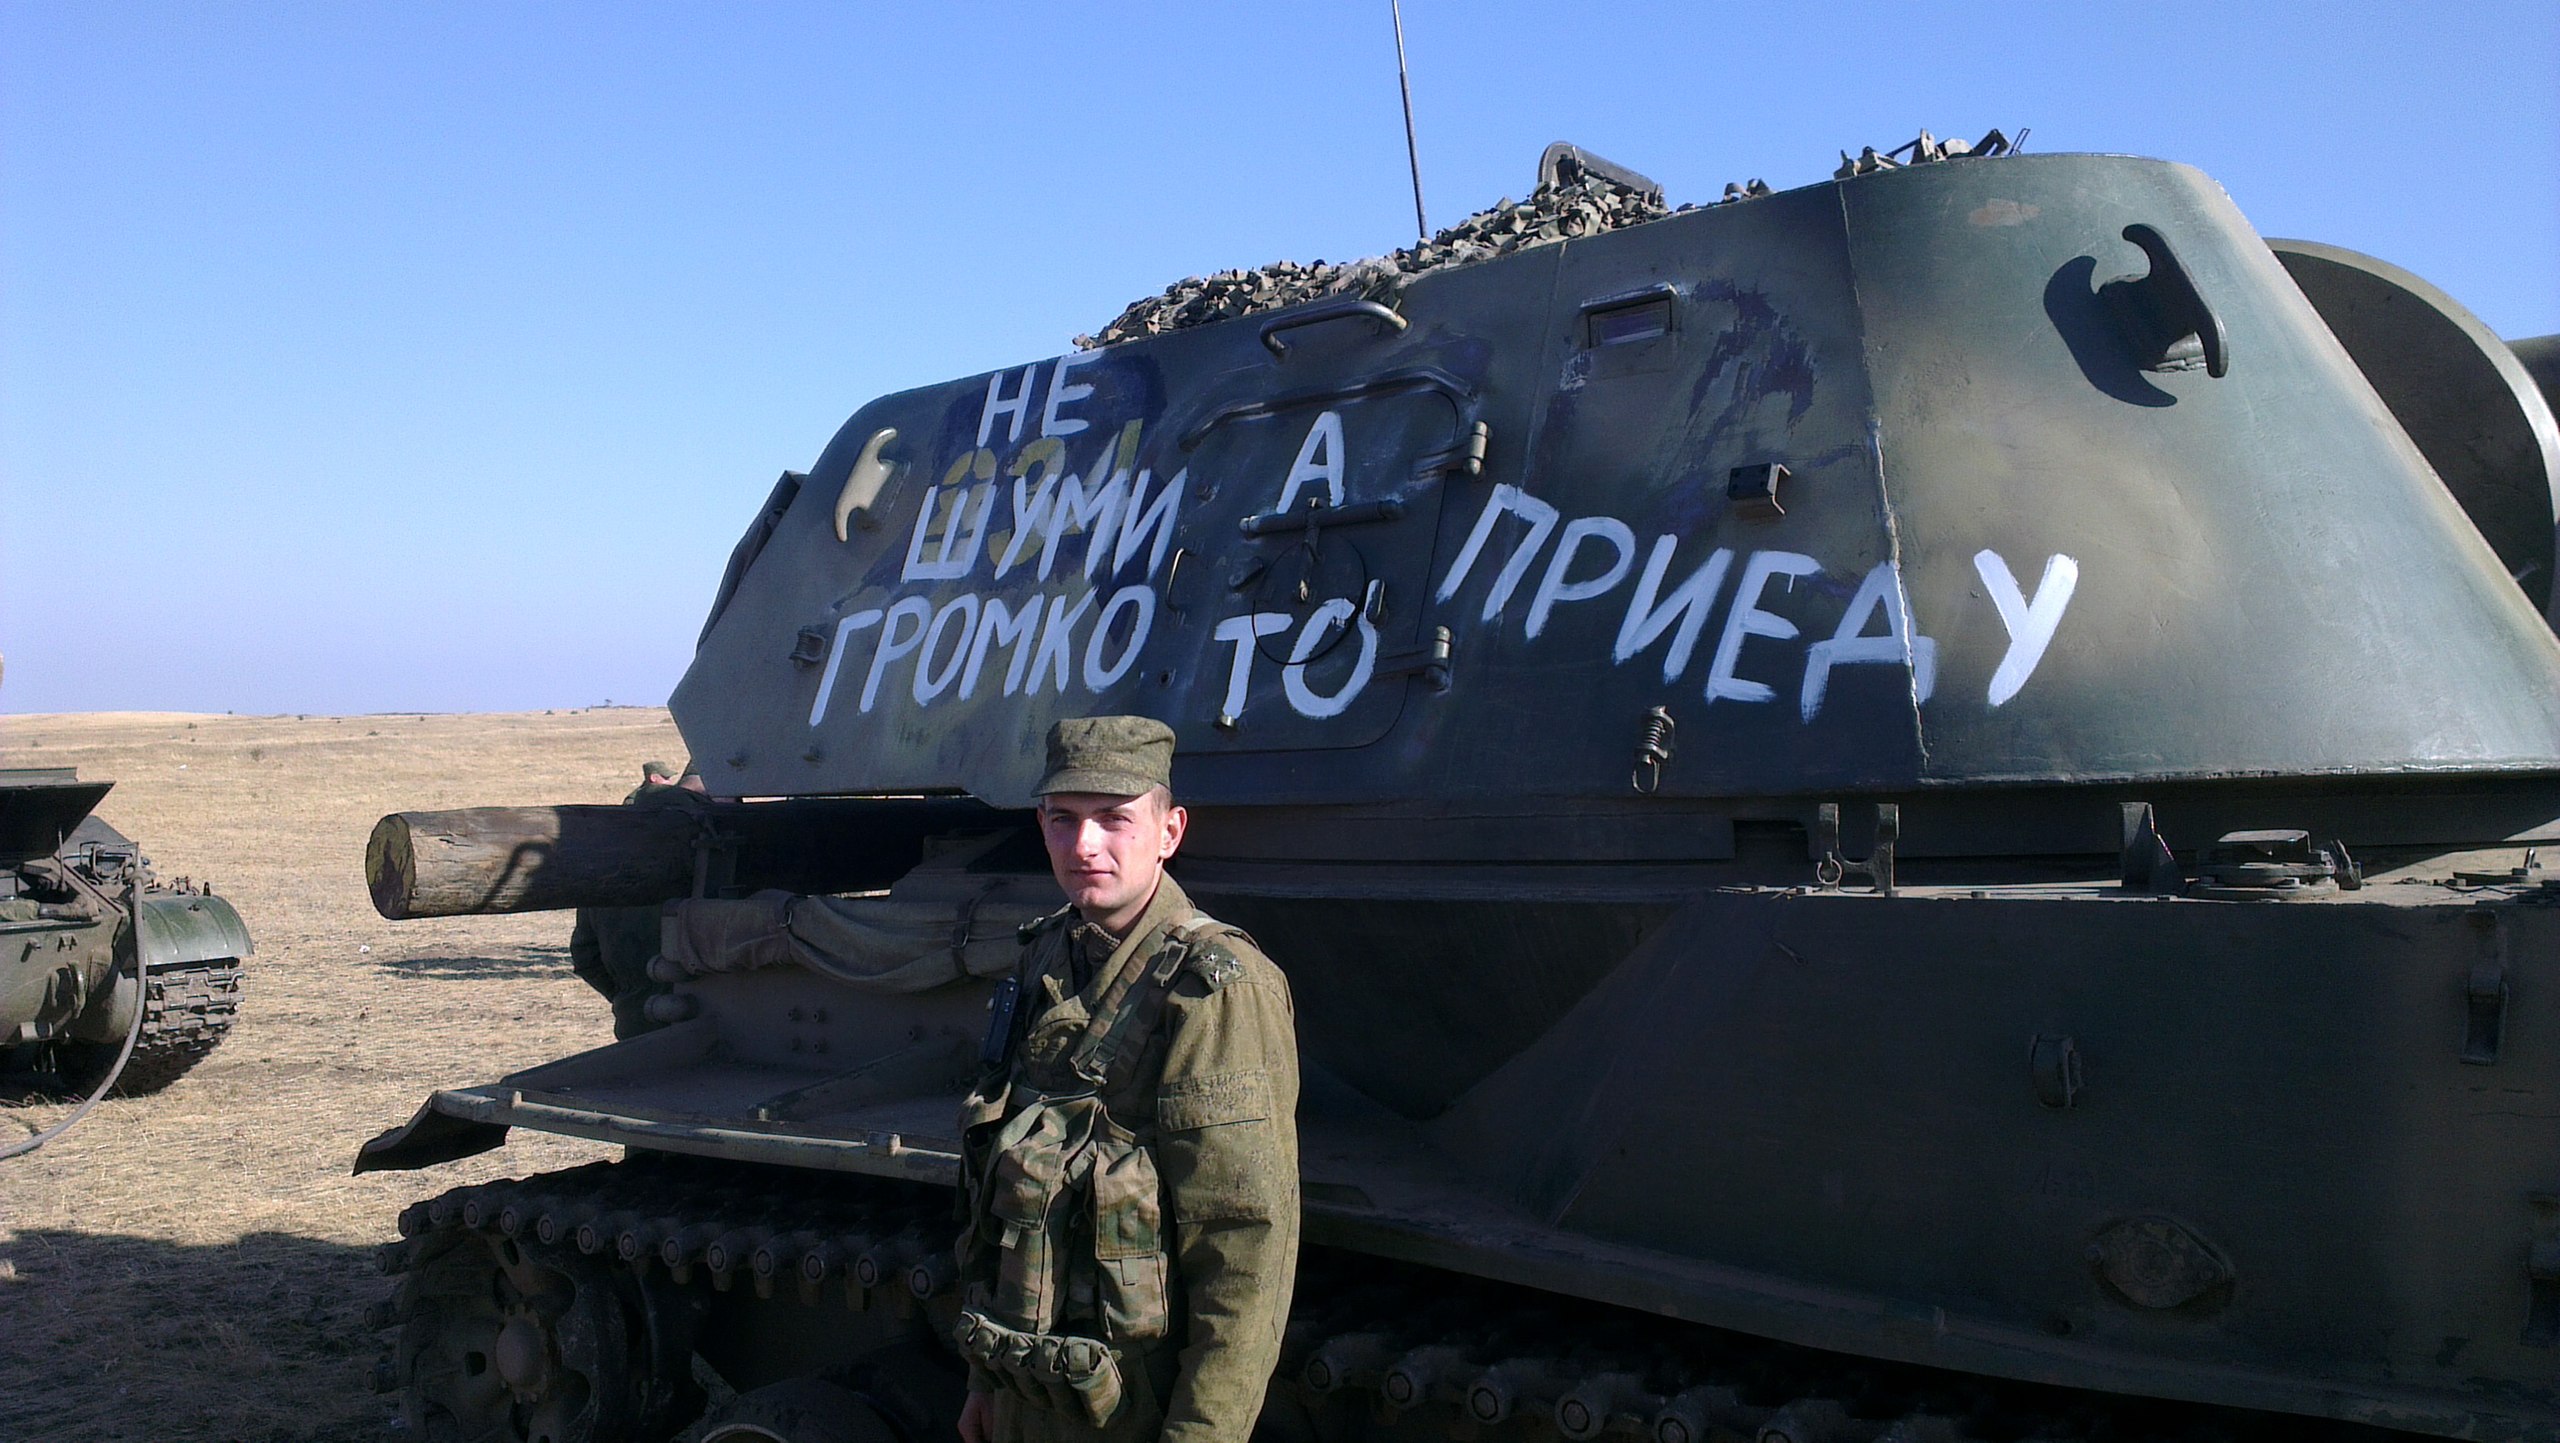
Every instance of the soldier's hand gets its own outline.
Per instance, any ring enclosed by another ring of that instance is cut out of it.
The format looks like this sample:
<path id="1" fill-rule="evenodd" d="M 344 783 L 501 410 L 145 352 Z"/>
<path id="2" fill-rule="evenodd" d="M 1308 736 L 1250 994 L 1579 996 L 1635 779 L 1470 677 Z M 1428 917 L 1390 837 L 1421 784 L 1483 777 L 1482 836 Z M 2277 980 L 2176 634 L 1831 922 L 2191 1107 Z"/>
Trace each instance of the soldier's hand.
<path id="1" fill-rule="evenodd" d="M 992 1443 L 994 1407 L 992 1394 L 974 1391 L 968 1394 L 958 1421 L 957 1430 L 962 1443 Z"/>

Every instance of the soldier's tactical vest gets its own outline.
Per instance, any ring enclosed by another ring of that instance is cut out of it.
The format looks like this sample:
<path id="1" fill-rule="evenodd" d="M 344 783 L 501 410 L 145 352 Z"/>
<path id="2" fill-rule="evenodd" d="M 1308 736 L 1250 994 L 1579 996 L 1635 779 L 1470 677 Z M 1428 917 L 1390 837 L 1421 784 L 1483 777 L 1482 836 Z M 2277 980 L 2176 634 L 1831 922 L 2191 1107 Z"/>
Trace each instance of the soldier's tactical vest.
<path id="1" fill-rule="evenodd" d="M 998 1061 L 963 1105 L 965 1201 L 969 1218 L 959 1240 L 959 1261 L 970 1292 L 956 1338 L 964 1354 L 1033 1400 L 1082 1414 L 1099 1427 L 1115 1413 L 1122 1393 L 1115 1353 L 1166 1338 L 1171 1326 L 1170 1266 L 1151 1116 L 1134 1128 L 1111 1116 L 1105 1098 L 1127 1088 L 1160 1021 L 1166 996 L 1185 964 L 1216 971 L 1234 964 L 1202 945 L 1235 929 L 1197 914 L 1171 926 L 1153 958 L 1132 952 L 1090 1011 L 1073 995 L 1051 1006 L 1020 1035 L 1000 1006 L 987 1052 Z M 1010 996 L 1028 988 L 1037 951 L 1028 947 Z M 1060 920 L 1052 917 L 1025 929 L 1026 938 Z"/>

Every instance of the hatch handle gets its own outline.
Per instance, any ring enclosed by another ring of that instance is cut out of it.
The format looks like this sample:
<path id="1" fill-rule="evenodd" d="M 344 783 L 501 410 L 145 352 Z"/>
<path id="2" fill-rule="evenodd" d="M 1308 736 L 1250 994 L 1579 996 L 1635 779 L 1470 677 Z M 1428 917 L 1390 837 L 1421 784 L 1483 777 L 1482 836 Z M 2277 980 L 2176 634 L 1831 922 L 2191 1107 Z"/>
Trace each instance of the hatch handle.
<path id="1" fill-rule="evenodd" d="M 1276 359 L 1285 359 L 1288 347 L 1280 338 L 1286 332 L 1349 317 L 1364 316 L 1397 333 L 1405 331 L 1410 323 L 1393 309 L 1379 302 L 1355 297 L 1339 297 L 1308 306 L 1265 323 L 1260 332 L 1261 342 Z"/>
<path id="2" fill-rule="evenodd" d="M 2227 331 L 2159 229 L 2140 222 L 2124 227 L 2122 237 L 2144 251 L 2150 267 L 2147 274 L 2121 276 L 2100 286 L 2099 295 L 2116 313 L 2134 345 L 2140 366 L 2154 372 L 2193 370 L 2200 365 L 2212 379 L 2226 376 L 2230 365 Z"/>
<path id="3" fill-rule="evenodd" d="M 1298 408 L 1357 400 L 1380 399 L 1418 392 L 1437 396 L 1449 407 L 1454 421 L 1462 419 L 1473 392 L 1468 385 L 1447 373 L 1432 367 L 1415 367 L 1381 374 L 1348 384 L 1297 391 L 1227 403 L 1181 433 L 1178 444 L 1185 453 L 1193 451 L 1216 429 L 1229 423 L 1273 416 Z"/>
<path id="4" fill-rule="evenodd" d="M 1254 514 L 1239 519 L 1239 531 L 1246 537 L 1262 537 L 1289 531 L 1313 531 L 1343 526 L 1400 520 L 1406 512 L 1406 503 L 1398 496 L 1336 507 L 1324 505 L 1314 497 L 1307 506 L 1292 511 Z"/>

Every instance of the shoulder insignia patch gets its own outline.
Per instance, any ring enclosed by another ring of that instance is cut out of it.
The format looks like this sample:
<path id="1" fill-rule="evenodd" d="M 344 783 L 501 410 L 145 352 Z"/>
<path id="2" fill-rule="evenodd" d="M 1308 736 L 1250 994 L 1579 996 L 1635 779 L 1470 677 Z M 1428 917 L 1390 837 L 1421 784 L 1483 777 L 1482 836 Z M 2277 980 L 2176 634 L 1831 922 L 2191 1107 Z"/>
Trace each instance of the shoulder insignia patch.
<path id="1" fill-rule="evenodd" d="M 1246 945 L 1253 946 L 1252 939 L 1241 930 L 1203 914 L 1196 913 L 1168 930 L 1183 954 L 1172 967 L 1198 976 L 1213 993 L 1245 973 L 1244 963 L 1221 943 L 1228 937 L 1242 938 Z M 1170 969 L 1158 975 L 1170 979 Z"/>
<path id="2" fill-rule="evenodd" d="M 1242 975 L 1245 968 L 1241 962 L 1223 949 L 1213 945 L 1195 944 L 1188 950 L 1183 963 L 1185 969 L 1200 977 L 1213 992 Z"/>

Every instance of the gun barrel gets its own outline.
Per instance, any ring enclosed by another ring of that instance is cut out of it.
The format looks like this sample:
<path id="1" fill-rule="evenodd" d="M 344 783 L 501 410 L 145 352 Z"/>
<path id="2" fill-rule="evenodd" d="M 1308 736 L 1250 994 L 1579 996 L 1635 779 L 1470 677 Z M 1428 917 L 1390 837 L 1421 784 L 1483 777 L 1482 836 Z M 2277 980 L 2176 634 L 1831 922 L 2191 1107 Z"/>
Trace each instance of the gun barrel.
<path id="1" fill-rule="evenodd" d="M 698 883 L 713 895 L 774 887 L 808 894 L 883 888 L 921 861 L 927 838 L 946 833 L 995 830 L 1021 819 L 964 797 L 790 799 L 767 802 L 695 801 L 679 805 L 498 807 L 390 814 L 377 822 L 367 845 L 366 877 L 375 908 L 386 919 L 503 914 L 588 907 L 648 906 L 695 894 Z"/>

